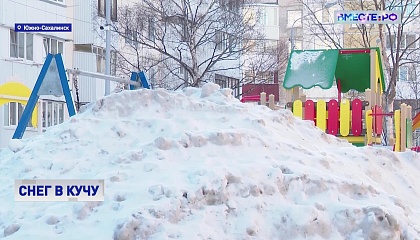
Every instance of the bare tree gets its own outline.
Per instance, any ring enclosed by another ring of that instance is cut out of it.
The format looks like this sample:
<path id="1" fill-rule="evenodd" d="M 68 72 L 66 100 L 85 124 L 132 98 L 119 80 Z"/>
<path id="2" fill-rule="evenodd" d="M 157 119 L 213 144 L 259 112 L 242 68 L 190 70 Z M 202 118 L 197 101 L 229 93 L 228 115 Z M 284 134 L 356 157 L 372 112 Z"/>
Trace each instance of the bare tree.
<path id="1" fill-rule="evenodd" d="M 183 86 L 198 86 L 207 80 L 212 73 L 242 67 L 239 60 L 242 54 L 249 50 L 249 45 L 245 41 L 263 39 L 254 26 L 259 15 L 254 12 L 241 0 L 144 0 L 138 3 L 120 7 L 118 23 L 113 26 L 114 30 L 126 41 L 128 50 L 134 50 L 135 55 L 128 59 L 122 59 L 124 67 L 128 70 L 144 70 L 146 66 L 150 69 L 159 68 L 158 84 L 169 86 L 176 88 Z"/>
<path id="2" fill-rule="evenodd" d="M 415 64 L 407 64 L 407 65 L 400 68 L 400 69 L 404 68 L 402 75 L 401 73 L 403 79 L 400 79 L 396 93 L 397 98 L 403 101 L 412 106 L 413 110 L 413 116 L 420 111 L 420 83 L 418 78 L 420 69 L 416 68 Z"/>
<path id="3" fill-rule="evenodd" d="M 244 60 L 243 68 L 245 73 L 244 83 L 264 83 L 266 78 L 263 76 L 266 74 L 277 72 L 278 75 L 283 75 L 287 66 L 289 52 L 287 42 L 283 40 L 278 40 L 272 45 L 268 45 L 271 43 L 268 41 L 262 41 L 260 46 L 256 46 L 249 52 Z"/>
<path id="4" fill-rule="evenodd" d="M 273 80 L 274 76 L 281 80 L 285 73 L 288 61 L 289 54 L 288 43 L 286 40 L 281 40 L 273 41 L 268 40 L 264 41 L 260 41 L 258 45 L 254 44 L 253 46 L 246 56 L 244 56 L 243 69 L 244 73 L 242 78 L 239 84 L 254 84 L 254 86 L 247 91 L 243 91 L 240 95 L 243 95 L 251 91 L 259 84 L 269 83 Z M 281 84 L 281 81 L 278 82 Z"/>

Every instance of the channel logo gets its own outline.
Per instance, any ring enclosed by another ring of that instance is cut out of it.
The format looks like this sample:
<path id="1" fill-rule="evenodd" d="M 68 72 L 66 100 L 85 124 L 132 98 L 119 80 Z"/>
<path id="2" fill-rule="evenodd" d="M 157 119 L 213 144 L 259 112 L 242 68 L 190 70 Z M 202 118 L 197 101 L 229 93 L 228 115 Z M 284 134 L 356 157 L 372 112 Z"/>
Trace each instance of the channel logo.
<path id="1" fill-rule="evenodd" d="M 401 11 L 335 11 L 334 16 L 334 23 L 339 24 L 401 24 Z"/>

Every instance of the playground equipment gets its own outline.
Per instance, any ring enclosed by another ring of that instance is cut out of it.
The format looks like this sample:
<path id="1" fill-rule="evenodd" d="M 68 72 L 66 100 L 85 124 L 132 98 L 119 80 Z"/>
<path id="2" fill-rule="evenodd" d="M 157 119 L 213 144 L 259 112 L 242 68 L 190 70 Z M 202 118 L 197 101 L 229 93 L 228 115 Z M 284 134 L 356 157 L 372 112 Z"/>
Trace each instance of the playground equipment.
<path id="1" fill-rule="evenodd" d="M 36 108 L 37 103 L 40 96 L 43 95 L 65 96 L 66 104 L 70 117 L 76 114 L 75 108 L 68 81 L 61 54 L 48 54 L 32 91 L 27 102 L 21 117 L 18 123 L 18 125 L 12 138 L 15 139 L 21 139 L 32 115 L 32 122 L 34 122 L 37 116 L 33 113 Z M 100 79 L 114 81 L 124 83 L 128 83 L 130 86 L 130 90 L 134 90 L 142 87 L 145 88 L 150 88 L 145 76 L 144 72 L 132 72 L 130 80 L 120 78 L 111 76 L 71 69 L 67 69 L 67 73 L 75 75 L 81 75 L 93 77 Z"/>
<path id="2" fill-rule="evenodd" d="M 382 94 L 385 89 L 383 70 L 379 48 L 369 48 L 365 49 L 293 50 L 290 56 L 283 86 L 286 90 L 287 108 L 291 109 L 294 115 L 302 119 L 314 121 L 316 126 L 327 133 L 347 140 L 357 146 L 362 146 L 382 143 L 383 117 L 393 117 L 395 126 L 395 139 L 390 140 L 396 151 L 405 151 L 405 148 L 411 148 L 412 127 L 410 106 L 401 106 L 405 109 L 398 110 L 393 113 L 384 113 L 381 106 Z M 306 100 L 306 96 L 302 94 L 301 88 L 308 89 L 318 86 L 324 89 L 331 89 L 335 84 L 338 98 L 327 101 L 323 100 Z M 342 99 L 342 94 L 354 89 L 360 93 L 364 93 L 364 99 Z"/>
<path id="3" fill-rule="evenodd" d="M 267 105 L 267 100 L 268 102 L 268 107 L 273 110 L 277 109 L 276 108 L 275 103 L 275 96 L 272 94 L 271 94 L 267 97 L 265 92 L 263 92 L 259 95 L 243 96 L 240 101 L 243 103 L 250 102 L 254 102 L 263 105 Z"/>

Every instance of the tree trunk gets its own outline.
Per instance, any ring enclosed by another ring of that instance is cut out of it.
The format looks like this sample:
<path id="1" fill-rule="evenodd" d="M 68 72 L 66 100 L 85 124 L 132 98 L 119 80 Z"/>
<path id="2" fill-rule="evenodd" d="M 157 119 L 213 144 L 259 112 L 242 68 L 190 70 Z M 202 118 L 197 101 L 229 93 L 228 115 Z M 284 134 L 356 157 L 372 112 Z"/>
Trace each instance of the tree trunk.
<path id="1" fill-rule="evenodd" d="M 385 120 L 386 128 L 384 128 L 386 132 L 386 137 L 385 139 L 387 144 L 391 143 L 388 141 L 392 138 L 393 139 L 395 139 L 394 134 L 394 118 L 390 117 L 385 117 Z M 393 112 L 393 108 L 394 100 L 391 101 L 384 104 L 386 104 L 386 112 Z"/>
<path id="2" fill-rule="evenodd" d="M 394 101 L 396 94 L 395 83 L 396 79 L 392 79 L 396 77 L 391 77 L 391 84 L 389 84 L 389 88 L 387 92 L 385 104 L 386 104 L 385 108 L 386 112 L 393 112 L 394 110 Z M 389 117 L 387 117 L 386 120 L 386 124 L 387 128 L 386 129 L 387 139 L 389 139 L 393 138 L 394 134 L 393 122 L 393 118 Z"/>
<path id="3" fill-rule="evenodd" d="M 381 41 L 381 53 L 383 66 L 386 74 L 389 80 L 389 83 L 384 85 L 389 87 L 385 90 L 385 95 L 383 104 L 386 112 L 393 112 L 393 106 L 395 95 L 396 95 L 395 86 L 397 76 L 394 76 L 395 74 L 391 66 L 388 55 L 386 51 L 386 37 L 383 31 L 383 25 L 379 25 L 379 37 Z M 386 136 L 385 139 L 387 144 L 389 143 L 389 139 L 394 138 L 393 118 L 387 116 L 385 121 L 386 127 L 384 128 Z M 382 80 L 385 81 L 385 79 Z"/>

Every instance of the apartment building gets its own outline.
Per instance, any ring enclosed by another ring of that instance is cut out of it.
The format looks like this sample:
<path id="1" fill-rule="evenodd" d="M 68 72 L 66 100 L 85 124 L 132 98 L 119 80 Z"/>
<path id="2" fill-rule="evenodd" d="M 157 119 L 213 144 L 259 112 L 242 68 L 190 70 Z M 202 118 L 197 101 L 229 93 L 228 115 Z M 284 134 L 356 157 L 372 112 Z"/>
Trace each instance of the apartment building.
<path id="1" fill-rule="evenodd" d="M 302 22 L 303 12 L 303 7 L 302 3 L 297 0 L 286 0 L 284 1 L 279 1 L 278 6 L 279 4 L 279 39 L 285 40 L 289 42 L 289 49 L 303 49 L 303 26 Z"/>
<path id="2" fill-rule="evenodd" d="M 74 24 L 73 31 L 74 35 L 73 56 L 73 68 L 94 73 L 105 74 L 105 42 L 106 38 L 105 31 L 105 6 L 106 0 L 74 0 Z M 105 80 L 80 75 L 76 79 L 72 79 L 72 92 L 75 99 L 79 99 L 78 104 L 83 105 L 93 101 L 105 95 Z M 119 36 L 115 32 L 111 32 L 111 75 L 116 75 L 116 52 L 119 48 Z M 111 21 L 115 23 L 117 20 L 118 8 L 125 0 L 111 0 Z M 110 82 L 110 90 L 112 91 L 118 85 L 114 82 Z"/>
<path id="3" fill-rule="evenodd" d="M 247 43 L 253 46 L 252 51 L 243 54 L 242 59 L 244 63 L 243 68 L 243 78 L 244 80 L 241 88 L 243 96 L 259 95 L 262 91 L 268 94 L 273 94 L 275 97 L 275 101 L 279 101 L 279 66 L 279 62 L 278 58 L 281 52 L 279 48 L 281 49 L 279 35 L 279 6 L 277 0 L 260 0 L 249 3 L 248 14 L 255 16 L 258 31 L 262 34 L 261 39 Z"/>
<path id="4" fill-rule="evenodd" d="M 72 68 L 73 36 L 71 32 L 14 32 L 15 23 L 73 23 L 72 10 L 73 0 L 0 0 L 0 96 L 0 147 L 5 147 L 11 138 L 22 115 L 24 107 L 34 86 L 45 59 L 48 53 L 62 53 L 65 67 Z M 42 95 L 39 99 L 35 113 L 25 132 L 24 138 L 32 136 L 43 131 L 48 127 L 61 123 L 69 116 L 64 101 L 64 97 L 46 96 Z"/>

